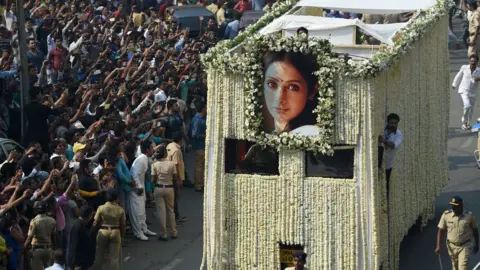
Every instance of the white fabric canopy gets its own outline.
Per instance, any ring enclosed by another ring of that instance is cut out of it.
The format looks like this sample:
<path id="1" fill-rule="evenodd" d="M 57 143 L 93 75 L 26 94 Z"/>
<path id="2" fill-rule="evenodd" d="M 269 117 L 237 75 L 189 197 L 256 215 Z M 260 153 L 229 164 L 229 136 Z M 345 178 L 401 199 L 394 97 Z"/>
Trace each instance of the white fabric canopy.
<path id="1" fill-rule="evenodd" d="M 319 37 L 327 39 L 334 45 L 352 45 L 353 41 L 354 27 L 358 26 L 366 33 L 379 40 L 380 42 L 388 44 L 393 44 L 391 39 L 398 30 L 406 26 L 406 23 L 402 23 L 381 25 L 370 25 L 362 23 L 360 20 L 356 19 L 352 20 L 348 19 L 334 18 L 329 18 L 310 16 L 285 15 L 278 18 L 258 32 L 265 35 L 281 31 L 285 31 L 288 37 L 289 36 L 296 32 L 299 27 L 304 27 L 309 31 L 309 35 L 315 37 Z"/>
<path id="2" fill-rule="evenodd" d="M 295 6 L 317 7 L 347 12 L 373 14 L 395 14 L 417 10 L 422 9 L 426 9 L 435 5 L 436 0 L 384 0 L 382 1 L 376 0 L 306 0 L 302 0 Z"/>

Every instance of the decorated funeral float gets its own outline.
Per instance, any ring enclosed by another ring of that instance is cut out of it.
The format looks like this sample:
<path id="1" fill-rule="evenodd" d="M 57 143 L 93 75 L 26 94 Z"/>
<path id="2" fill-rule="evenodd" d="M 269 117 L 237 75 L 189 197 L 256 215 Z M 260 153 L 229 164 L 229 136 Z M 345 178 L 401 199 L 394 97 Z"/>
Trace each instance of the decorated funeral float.
<path id="1" fill-rule="evenodd" d="M 204 218 L 204 251 L 202 269 L 283 269 L 291 260 L 291 253 L 299 249 L 307 253 L 307 266 L 311 269 L 398 269 L 400 244 L 409 229 L 420 217 L 423 224 L 434 217 L 434 200 L 448 181 L 446 144 L 449 108 L 448 17 L 449 2 L 426 0 L 382 1 L 370 0 L 308 0 L 297 2 L 287 0 L 234 39 L 220 44 L 203 55 L 203 62 L 208 70 L 208 101 Z M 385 165 L 380 136 L 385 132 L 387 116 L 393 112 L 400 116 L 399 128 L 404 134 L 402 145 L 396 151 L 387 204 Z M 409 22 L 392 25 L 369 25 L 356 20 L 332 19 L 320 17 L 324 8 L 366 14 L 392 14 L 413 12 Z M 366 44 L 357 42 L 359 33 L 377 41 Z M 303 31 L 296 32 L 301 27 L 308 29 L 308 35 Z"/>

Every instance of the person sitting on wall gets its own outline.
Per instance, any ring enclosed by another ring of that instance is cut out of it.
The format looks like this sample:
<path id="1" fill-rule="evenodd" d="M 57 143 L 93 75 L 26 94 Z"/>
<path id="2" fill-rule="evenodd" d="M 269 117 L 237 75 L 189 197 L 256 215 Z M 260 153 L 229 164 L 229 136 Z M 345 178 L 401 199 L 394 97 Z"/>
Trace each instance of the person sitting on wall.
<path id="1" fill-rule="evenodd" d="M 309 268 L 305 267 L 307 254 L 301 251 L 300 251 L 293 253 L 294 262 L 293 260 L 294 266 L 292 267 L 288 267 L 284 270 L 309 270 L 307 269 Z"/>

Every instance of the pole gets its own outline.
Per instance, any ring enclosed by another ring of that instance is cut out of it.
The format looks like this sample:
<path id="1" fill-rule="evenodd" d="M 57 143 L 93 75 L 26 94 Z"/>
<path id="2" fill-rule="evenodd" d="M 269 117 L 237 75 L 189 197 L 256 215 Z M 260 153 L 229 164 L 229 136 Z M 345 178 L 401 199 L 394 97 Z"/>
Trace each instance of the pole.
<path id="1" fill-rule="evenodd" d="M 440 270 L 443 270 L 443 266 L 440 254 L 438 254 L 438 258 L 440 267 Z"/>
<path id="2" fill-rule="evenodd" d="M 478 270 L 480 266 L 480 261 L 474 268 L 473 270 Z"/>
<path id="3" fill-rule="evenodd" d="M 16 5 L 18 28 L 18 35 L 19 37 L 18 42 L 20 57 L 20 64 L 21 70 L 19 70 L 20 74 L 20 98 L 21 120 L 21 132 L 22 144 L 25 136 L 26 122 L 24 111 L 25 105 L 29 103 L 29 74 L 27 58 L 27 45 L 25 27 L 25 15 L 23 6 L 24 4 L 24 0 L 16 0 Z M 7 0 L 7 6 L 9 6 L 12 0 Z"/>

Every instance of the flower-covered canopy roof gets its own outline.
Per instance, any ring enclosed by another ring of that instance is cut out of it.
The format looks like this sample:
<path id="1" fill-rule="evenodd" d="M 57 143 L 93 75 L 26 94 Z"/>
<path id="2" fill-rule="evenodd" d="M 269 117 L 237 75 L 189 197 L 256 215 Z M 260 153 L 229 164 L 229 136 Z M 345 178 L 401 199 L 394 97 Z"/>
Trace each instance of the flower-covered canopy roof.
<path id="1" fill-rule="evenodd" d="M 453 1 L 449 0 L 436 0 L 435 5 L 425 10 L 420 11 L 399 34 L 392 45 L 382 47 L 371 59 L 360 61 L 349 61 L 345 69 L 345 76 L 374 76 L 383 70 L 388 68 L 397 62 L 402 56 L 406 54 L 416 41 L 422 38 L 436 22 L 438 22 L 442 16 L 447 16 L 449 10 L 453 5 Z M 285 0 L 278 7 L 267 13 L 256 23 L 248 27 L 235 38 L 231 40 L 225 41 L 212 48 L 202 56 L 202 62 L 208 68 L 228 70 L 232 70 L 238 63 L 240 56 L 231 53 L 230 50 L 250 38 L 254 39 L 256 35 L 260 35 L 259 31 L 277 18 L 285 14 L 293 8 L 299 2 L 295 0 Z"/>

